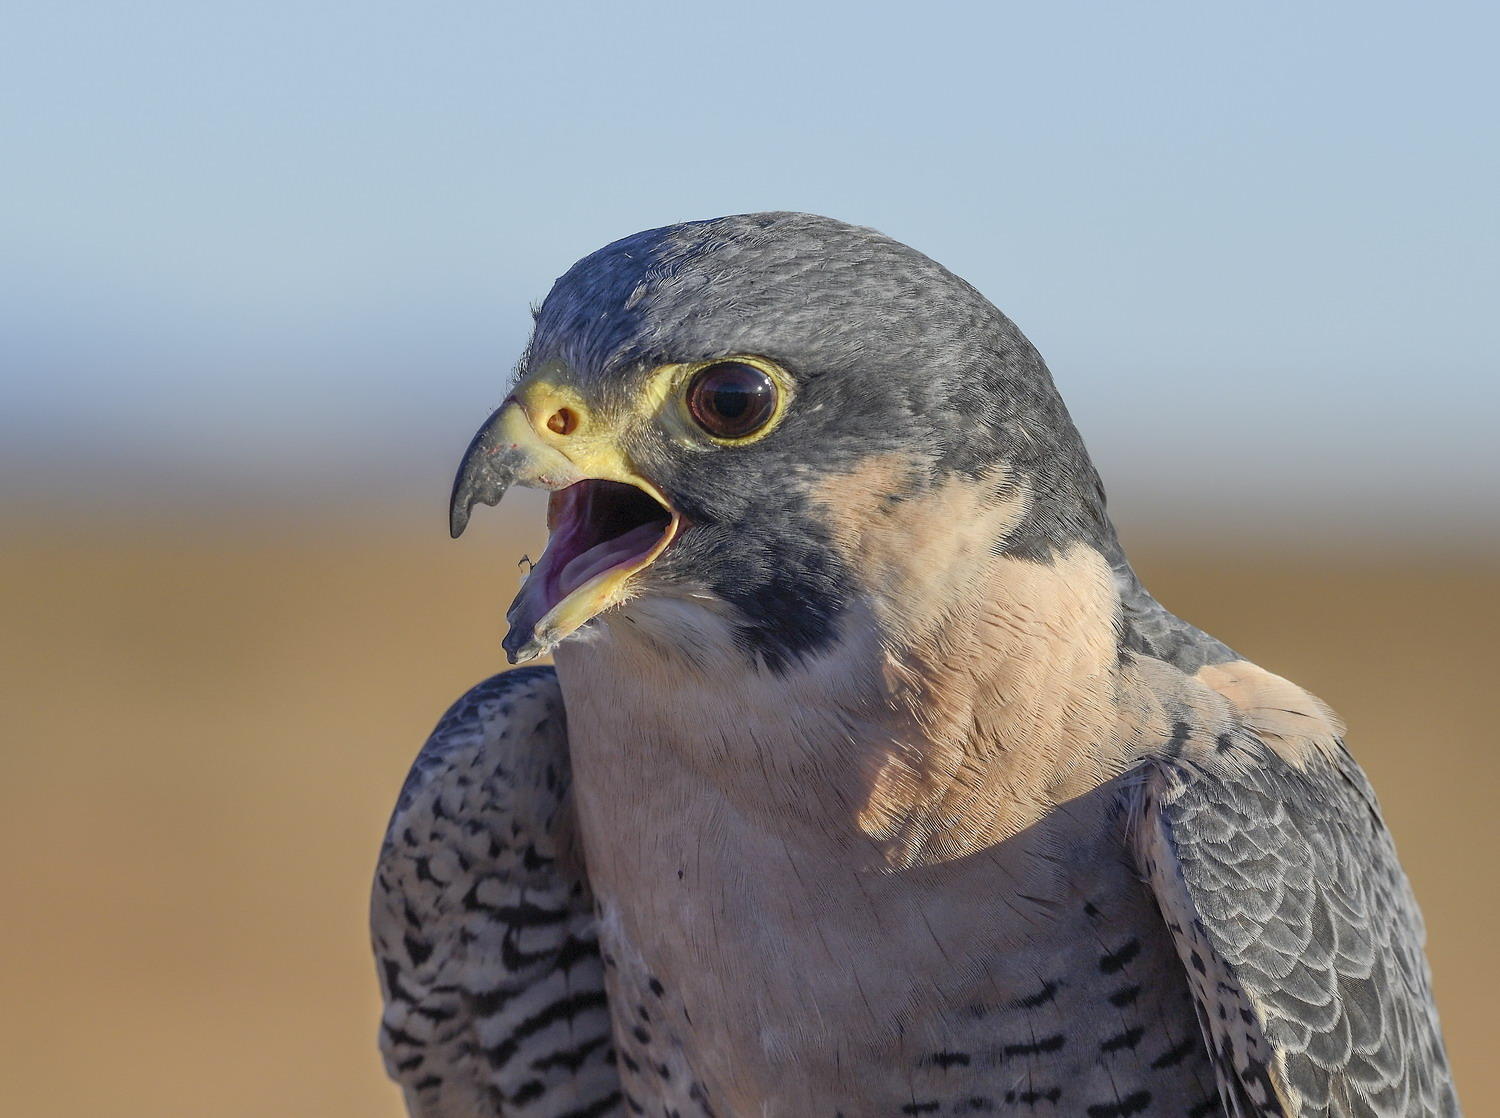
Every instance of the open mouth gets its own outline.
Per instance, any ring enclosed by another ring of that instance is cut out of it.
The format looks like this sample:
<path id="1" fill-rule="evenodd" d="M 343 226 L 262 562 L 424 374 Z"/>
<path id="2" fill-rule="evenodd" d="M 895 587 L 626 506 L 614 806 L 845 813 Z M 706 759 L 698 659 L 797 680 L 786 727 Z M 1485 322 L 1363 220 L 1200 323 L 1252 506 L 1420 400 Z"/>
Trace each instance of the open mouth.
<path id="1" fill-rule="evenodd" d="M 508 615 L 512 627 L 503 644 L 515 663 L 546 651 L 599 612 L 623 599 L 627 577 L 653 563 L 675 536 L 681 521 L 660 499 L 633 484 L 589 478 L 552 494 L 548 510 L 549 540 L 546 550 L 527 578 Z"/>

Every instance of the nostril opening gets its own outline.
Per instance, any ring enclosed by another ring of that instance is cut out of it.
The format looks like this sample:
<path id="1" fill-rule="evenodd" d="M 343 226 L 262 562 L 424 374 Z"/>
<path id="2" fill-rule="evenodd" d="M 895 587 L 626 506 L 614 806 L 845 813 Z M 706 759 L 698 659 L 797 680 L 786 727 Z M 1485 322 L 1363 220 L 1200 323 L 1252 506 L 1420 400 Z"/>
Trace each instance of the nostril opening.
<path id="1" fill-rule="evenodd" d="M 578 427 L 578 418 L 575 412 L 571 409 L 565 407 L 559 409 L 551 415 L 547 421 L 547 427 L 553 432 L 560 435 L 569 435 Z"/>

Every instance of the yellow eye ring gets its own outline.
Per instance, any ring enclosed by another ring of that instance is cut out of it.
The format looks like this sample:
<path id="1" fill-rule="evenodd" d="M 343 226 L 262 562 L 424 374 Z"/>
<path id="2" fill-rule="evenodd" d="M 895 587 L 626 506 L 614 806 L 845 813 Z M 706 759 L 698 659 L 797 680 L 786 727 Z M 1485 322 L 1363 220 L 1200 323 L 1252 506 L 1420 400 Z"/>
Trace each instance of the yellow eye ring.
<path id="1" fill-rule="evenodd" d="M 734 355 L 685 366 L 681 401 L 692 423 L 716 444 L 738 446 L 753 442 L 769 434 L 783 417 L 790 395 L 790 381 L 784 371 L 764 357 Z"/>
<path id="2" fill-rule="evenodd" d="M 691 415 L 703 430 L 714 437 L 729 440 L 742 439 L 760 430 L 775 414 L 779 390 L 773 379 L 761 369 L 744 362 L 722 361 L 707 366 L 697 372 L 688 384 L 685 397 Z"/>

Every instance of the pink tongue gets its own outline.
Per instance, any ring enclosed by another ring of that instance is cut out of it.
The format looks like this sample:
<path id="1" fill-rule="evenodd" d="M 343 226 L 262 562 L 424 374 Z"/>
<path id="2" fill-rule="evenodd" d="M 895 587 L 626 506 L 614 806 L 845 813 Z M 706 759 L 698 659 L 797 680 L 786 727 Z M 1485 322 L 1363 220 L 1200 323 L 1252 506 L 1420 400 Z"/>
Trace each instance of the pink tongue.
<path id="1" fill-rule="evenodd" d="M 661 537 L 663 528 L 658 523 L 643 524 L 620 536 L 599 543 L 572 559 L 560 573 L 557 584 L 559 598 L 565 597 L 592 578 L 606 570 L 639 557 L 649 550 Z"/>

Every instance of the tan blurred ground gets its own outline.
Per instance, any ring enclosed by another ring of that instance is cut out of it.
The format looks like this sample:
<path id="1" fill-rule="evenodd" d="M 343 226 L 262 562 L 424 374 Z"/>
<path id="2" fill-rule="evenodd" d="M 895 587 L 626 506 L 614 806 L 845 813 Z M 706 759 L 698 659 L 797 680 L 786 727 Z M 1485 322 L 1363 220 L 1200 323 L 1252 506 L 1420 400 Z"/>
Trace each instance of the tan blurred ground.
<path id="1" fill-rule="evenodd" d="M 499 667 L 498 638 L 520 548 L 492 518 L 479 539 L 450 544 L 439 522 L 387 524 L 248 517 L 228 528 L 54 527 L 11 521 L 0 544 L 3 787 L 0 804 L 5 910 L 0 919 L 0 1114 L 36 1116 L 397 1116 L 400 1105 L 382 1075 L 373 1042 L 376 1000 L 364 929 L 367 882 L 383 823 L 408 761 L 437 715 L 463 688 Z M 1158 597 L 1260 662 L 1317 690 L 1348 718 L 1354 748 L 1373 776 L 1428 917 L 1437 985 L 1466 1108 L 1474 1115 L 1500 1112 L 1500 1074 L 1489 1055 L 1500 956 L 1494 950 L 1500 829 L 1494 725 L 1498 574 L 1476 563 L 1401 560 L 1163 558 L 1137 557 Z"/>

